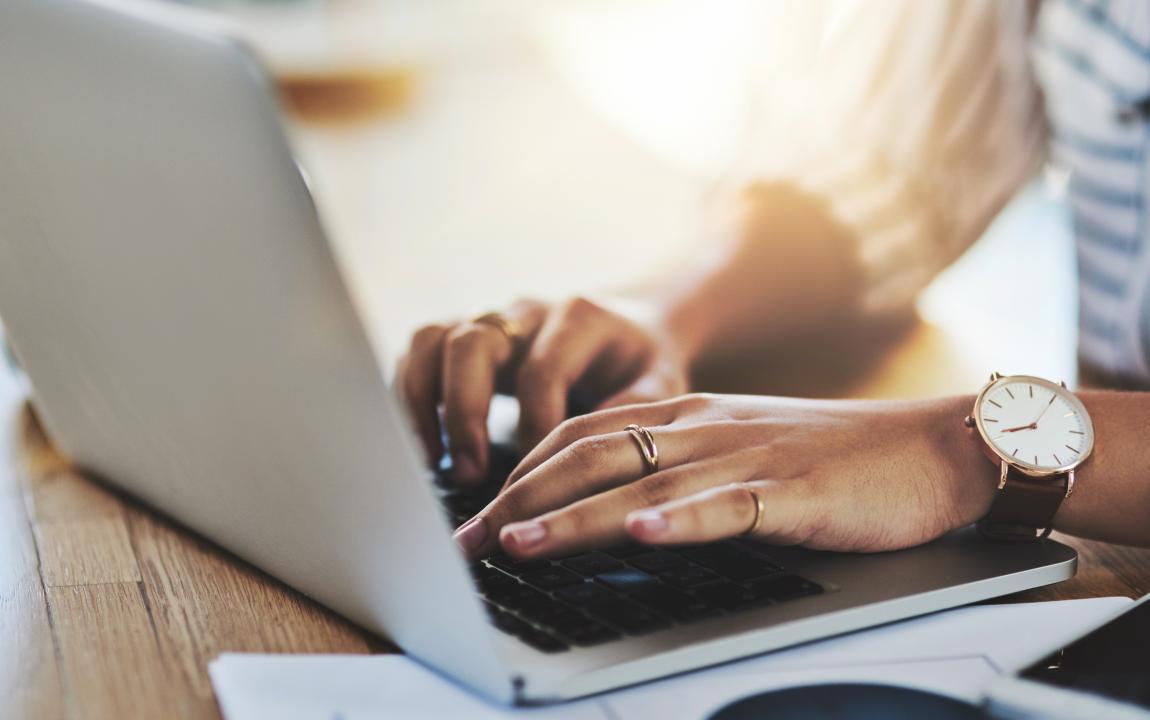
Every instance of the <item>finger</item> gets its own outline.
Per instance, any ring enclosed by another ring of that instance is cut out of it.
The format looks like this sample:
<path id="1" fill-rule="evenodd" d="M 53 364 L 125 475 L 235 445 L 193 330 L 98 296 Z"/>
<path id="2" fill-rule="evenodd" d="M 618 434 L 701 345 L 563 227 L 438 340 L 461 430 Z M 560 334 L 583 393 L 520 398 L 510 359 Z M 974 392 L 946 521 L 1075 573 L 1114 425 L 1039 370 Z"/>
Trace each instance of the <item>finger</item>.
<path id="1" fill-rule="evenodd" d="M 755 496 L 762 500 L 764 517 L 752 537 L 777 544 L 799 544 L 809 536 L 810 520 L 815 509 L 801 488 L 801 481 L 755 481 L 725 485 L 629 514 L 624 522 L 627 534 L 641 542 L 654 545 L 702 543 L 743 535 L 754 525 L 758 511 Z"/>
<path id="2" fill-rule="evenodd" d="M 508 523 L 528 519 L 568 505 L 584 498 L 634 481 L 646 475 L 647 466 L 634 438 L 628 432 L 618 431 L 609 434 L 589 437 L 576 441 L 543 463 L 533 472 L 503 492 L 477 514 L 477 520 L 483 524 L 464 533 L 476 520 L 470 521 L 457 531 L 457 538 L 465 551 L 478 558 L 496 551 L 499 531 Z M 664 429 L 657 434 L 657 441 L 661 461 L 670 467 L 690 461 L 701 438 L 686 429 Z M 476 538 L 482 532 L 482 541 Z"/>
<path id="3" fill-rule="evenodd" d="M 545 320 L 520 368 L 517 380 L 517 393 L 520 403 L 519 444 L 524 451 L 531 449 L 568 416 L 568 394 L 571 388 L 609 343 L 611 325 L 606 312 L 588 301 L 575 299 L 554 312 Z"/>
<path id="4" fill-rule="evenodd" d="M 724 456 L 678 466 L 587 498 L 527 521 L 505 525 L 500 532 L 500 544 L 506 552 L 517 558 L 556 556 L 618 543 L 628 538 L 624 521 L 634 510 L 660 505 L 676 499 L 690 496 L 710 487 L 743 481 L 749 468 Z"/>
<path id="5" fill-rule="evenodd" d="M 461 484 L 474 484 L 486 477 L 488 457 L 487 419 L 499 367 L 508 362 L 514 350 L 513 342 L 497 328 L 485 324 L 466 323 L 455 326 L 447 335 L 443 352 L 442 385 L 444 420 L 452 462 L 454 479 Z"/>
<path id="6" fill-rule="evenodd" d="M 671 398 L 688 391 L 687 383 L 674 370 L 660 366 L 645 373 L 628 386 L 601 402 L 596 409 L 607 409 L 629 405 L 651 402 Z"/>
<path id="7" fill-rule="evenodd" d="M 450 326 L 446 325 L 430 325 L 422 328 L 413 335 L 407 354 L 401 359 L 397 373 L 399 387 L 427 456 L 429 467 L 435 467 L 443 453 L 438 407 L 441 387 L 443 343 Z"/>
<path id="8" fill-rule="evenodd" d="M 572 444 L 539 466 L 535 472 L 521 480 L 495 498 L 473 521 L 481 525 L 467 531 L 472 522 L 460 528 L 456 536 L 465 552 L 474 557 L 483 557 L 498 551 L 498 533 L 508 523 L 528 519 L 586 497 L 637 480 L 647 472 L 646 464 L 631 435 L 620 430 L 614 433 L 582 439 Z M 661 441 L 660 453 L 673 453 L 679 450 L 675 443 Z M 481 542 L 475 537 L 481 530 L 483 535 Z"/>
<path id="9" fill-rule="evenodd" d="M 509 475 L 503 486 L 505 490 L 569 446 L 583 439 L 623 430 L 627 425 L 636 424 L 647 426 L 653 434 L 662 433 L 661 427 L 670 425 L 676 417 L 679 408 L 672 401 L 643 405 L 629 406 L 591 413 L 565 421 L 532 449 Z M 656 445 L 661 449 L 657 438 Z"/>

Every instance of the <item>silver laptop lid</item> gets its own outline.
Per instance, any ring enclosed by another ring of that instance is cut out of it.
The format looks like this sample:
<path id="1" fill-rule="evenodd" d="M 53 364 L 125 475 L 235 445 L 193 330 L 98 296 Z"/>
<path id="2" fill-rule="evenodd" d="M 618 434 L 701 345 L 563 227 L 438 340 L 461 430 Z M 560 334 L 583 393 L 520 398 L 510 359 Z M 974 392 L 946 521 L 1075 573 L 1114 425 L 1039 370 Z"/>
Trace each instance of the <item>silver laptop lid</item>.
<path id="1" fill-rule="evenodd" d="M 34 387 L 35 402 L 54 438 L 78 463 L 367 627 L 383 631 L 412 654 L 491 695 L 509 701 L 512 689 L 460 557 L 350 301 L 299 173 L 290 157 L 271 91 L 246 52 L 225 35 L 197 31 L 189 14 L 141 3 L 125 6 L 72 0 L 4 0 L 0 5 L 0 264 L 0 315 Z"/>

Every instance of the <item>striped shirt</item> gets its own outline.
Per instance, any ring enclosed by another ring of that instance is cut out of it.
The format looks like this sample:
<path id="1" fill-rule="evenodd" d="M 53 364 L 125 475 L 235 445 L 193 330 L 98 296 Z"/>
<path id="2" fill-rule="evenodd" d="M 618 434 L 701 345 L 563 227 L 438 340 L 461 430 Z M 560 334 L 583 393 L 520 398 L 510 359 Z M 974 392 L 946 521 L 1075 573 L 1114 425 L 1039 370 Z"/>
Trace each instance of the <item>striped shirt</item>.
<path id="1" fill-rule="evenodd" d="M 933 276 L 969 247 L 1046 159 L 1069 170 L 1068 198 L 1076 237 L 1079 277 L 1080 357 L 1097 371 L 1146 383 L 1150 380 L 1150 242 L 1146 220 L 1149 124 L 1146 116 L 1122 111 L 1150 96 L 1150 3 L 1143 0 L 1046 0 L 1041 4 L 991 0 L 887 0 L 883 2 L 834 2 L 814 71 L 804 81 L 817 88 L 817 101 L 805 110 L 806 144 L 790 153 L 797 164 L 771 169 L 824 196 L 839 220 L 855 231 L 864 279 L 863 305 L 868 312 L 881 313 L 907 307 Z"/>

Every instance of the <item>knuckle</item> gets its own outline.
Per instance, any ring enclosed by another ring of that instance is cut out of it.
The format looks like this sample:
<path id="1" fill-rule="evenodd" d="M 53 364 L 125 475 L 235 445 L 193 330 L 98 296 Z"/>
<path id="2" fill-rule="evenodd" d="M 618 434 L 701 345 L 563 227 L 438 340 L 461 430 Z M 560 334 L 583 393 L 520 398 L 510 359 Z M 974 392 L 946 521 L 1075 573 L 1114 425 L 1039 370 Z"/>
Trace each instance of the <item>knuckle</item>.
<path id="1" fill-rule="evenodd" d="M 448 408 L 444 415 L 444 423 L 453 445 L 474 444 L 483 436 L 485 424 L 458 408 Z"/>
<path id="2" fill-rule="evenodd" d="M 562 308 L 562 312 L 563 316 L 573 321 L 585 321 L 603 315 L 606 311 L 600 306 L 587 298 L 580 296 L 576 296 L 567 301 Z"/>
<path id="3" fill-rule="evenodd" d="M 591 523 L 586 512 L 573 509 L 560 514 L 558 524 L 565 533 L 570 537 L 580 537 L 586 535 L 592 530 Z"/>
<path id="4" fill-rule="evenodd" d="M 676 518 L 676 524 L 690 532 L 696 532 L 701 528 L 705 527 L 705 521 L 704 514 L 701 503 L 691 503 L 680 509 L 678 518 Z"/>
<path id="5" fill-rule="evenodd" d="M 447 341 L 448 351 L 453 354 L 466 354 L 474 352 L 486 343 L 486 334 L 483 329 L 473 325 L 460 325 L 448 332 Z"/>
<path id="6" fill-rule="evenodd" d="M 695 409 L 704 407 L 714 402 L 717 397 L 714 393 L 700 392 L 693 392 L 685 395 L 681 398 L 683 405 L 690 408 Z"/>
<path id="7" fill-rule="evenodd" d="M 588 467 L 596 465 L 602 462 L 610 451 L 612 445 L 608 439 L 600 436 L 581 437 L 571 443 L 565 451 L 567 462 L 582 467 Z"/>
<path id="8" fill-rule="evenodd" d="M 548 304 L 542 300 L 535 297 L 524 296 L 517 299 L 509 306 L 511 310 L 530 312 L 536 312 L 548 309 Z"/>
<path id="9" fill-rule="evenodd" d="M 569 445 L 573 444 L 591 435 L 591 423 L 586 416 L 578 416 L 564 421 L 556 428 L 557 438 Z"/>
<path id="10" fill-rule="evenodd" d="M 413 335 L 411 342 L 411 348 L 415 351 L 423 351 L 437 344 L 447 330 L 447 326 L 437 324 L 420 327 Z"/>
<path id="11" fill-rule="evenodd" d="M 675 498 L 675 489 L 679 483 L 680 479 L 675 473 L 662 472 L 643 479 L 634 485 L 634 489 L 638 497 L 639 502 L 645 507 L 654 507 L 670 501 Z"/>
<path id="12" fill-rule="evenodd" d="M 520 481 L 512 485 L 499 495 L 488 507 L 487 514 L 491 515 L 500 520 L 518 519 L 527 505 L 532 492 L 531 482 Z"/>

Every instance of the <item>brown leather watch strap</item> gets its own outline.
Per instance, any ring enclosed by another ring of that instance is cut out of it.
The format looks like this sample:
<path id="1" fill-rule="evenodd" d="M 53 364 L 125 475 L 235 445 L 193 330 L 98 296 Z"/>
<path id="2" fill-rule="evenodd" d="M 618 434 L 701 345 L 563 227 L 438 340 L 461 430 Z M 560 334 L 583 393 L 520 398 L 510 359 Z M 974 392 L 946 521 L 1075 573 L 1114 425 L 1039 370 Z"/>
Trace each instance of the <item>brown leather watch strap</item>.
<path id="1" fill-rule="evenodd" d="M 1007 471 L 1004 484 L 998 492 L 987 515 L 978 522 L 979 531 L 987 538 L 1002 541 L 1024 542 L 1042 539 L 1049 535 L 1052 529 L 1053 519 L 1066 495 L 1070 475 L 1064 473 L 1050 477 L 1039 478 L 1031 477 L 1011 467 Z"/>

